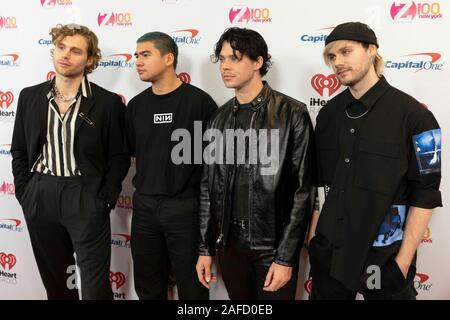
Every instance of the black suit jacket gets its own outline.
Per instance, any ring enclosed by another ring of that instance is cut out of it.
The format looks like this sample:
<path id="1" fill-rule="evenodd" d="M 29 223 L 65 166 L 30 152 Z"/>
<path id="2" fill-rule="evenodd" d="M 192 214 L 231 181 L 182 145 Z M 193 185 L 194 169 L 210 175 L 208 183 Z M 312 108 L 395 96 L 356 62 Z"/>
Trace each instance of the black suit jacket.
<path id="1" fill-rule="evenodd" d="M 98 197 L 108 202 L 113 209 L 121 189 L 121 183 L 128 171 L 130 163 L 124 148 L 124 114 L 125 108 L 119 96 L 91 82 L 92 97 L 88 98 L 82 97 L 81 103 L 75 126 L 74 151 L 75 160 L 82 176 L 83 183 Z M 11 147 L 12 163 L 16 196 L 20 203 L 26 186 L 32 175 L 30 171 L 42 151 L 47 131 L 48 101 L 46 96 L 51 88 L 51 80 L 37 85 L 23 89 L 20 94 L 18 103 Z M 79 115 L 84 113 L 84 117 Z"/>

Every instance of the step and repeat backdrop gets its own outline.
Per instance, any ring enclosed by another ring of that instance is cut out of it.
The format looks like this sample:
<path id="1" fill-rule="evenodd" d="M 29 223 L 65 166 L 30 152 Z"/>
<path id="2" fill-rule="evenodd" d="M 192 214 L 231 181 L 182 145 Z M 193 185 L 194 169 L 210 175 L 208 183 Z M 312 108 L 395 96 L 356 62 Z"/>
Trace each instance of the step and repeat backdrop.
<path id="1" fill-rule="evenodd" d="M 138 36 L 150 31 L 162 31 L 171 35 L 179 46 L 180 53 L 177 73 L 180 79 L 197 86 L 208 92 L 220 106 L 233 96 L 233 91 L 225 88 L 221 80 L 218 65 L 211 63 L 210 58 L 215 43 L 225 29 L 231 26 L 239 26 L 258 30 L 266 40 L 274 63 L 266 78 L 273 88 L 306 103 L 313 121 L 324 104 L 343 89 L 323 62 L 322 53 L 326 37 L 337 24 L 348 21 L 361 21 L 370 25 L 379 37 L 380 51 L 386 62 L 385 76 L 391 84 L 412 95 L 432 111 L 443 129 L 444 145 L 447 140 L 450 124 L 450 79 L 448 62 L 450 43 L 445 35 L 450 28 L 450 12 L 447 0 L 346 0 L 342 1 L 322 0 L 313 1 L 209 0 L 23 0 L 19 1 L 1 0 L 0 5 L 0 299 L 45 299 L 46 295 L 36 266 L 24 217 L 14 194 L 10 147 L 18 97 L 22 88 L 51 79 L 54 75 L 50 53 L 52 45 L 48 30 L 57 24 L 77 23 L 86 25 L 98 35 L 103 58 L 97 70 L 90 76 L 90 80 L 122 96 L 125 103 L 150 85 L 140 81 L 135 69 L 134 53 Z M 418 299 L 450 299 L 450 232 L 450 218 L 445 207 L 435 210 L 419 250 L 415 286 L 419 294 Z M 135 169 L 132 164 L 115 209 L 111 214 L 112 227 L 111 242 L 112 256 L 110 280 L 116 299 L 138 299 L 134 290 L 130 246 L 130 231 L 133 187 L 130 182 Z M 307 256 L 303 251 L 296 299 L 306 299 L 311 286 Z M 441 189 L 445 206 L 448 202 L 450 192 L 447 156 L 449 150 L 444 150 Z M 228 299 L 227 293 L 220 279 L 211 289 L 211 299 Z M 176 285 L 169 290 L 170 298 L 177 298 Z"/>

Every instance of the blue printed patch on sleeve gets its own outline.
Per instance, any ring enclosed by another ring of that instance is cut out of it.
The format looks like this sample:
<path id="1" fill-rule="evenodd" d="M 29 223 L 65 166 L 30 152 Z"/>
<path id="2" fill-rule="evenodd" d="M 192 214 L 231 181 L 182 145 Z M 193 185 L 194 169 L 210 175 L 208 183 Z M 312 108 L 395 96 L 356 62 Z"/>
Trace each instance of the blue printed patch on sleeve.
<path id="1" fill-rule="evenodd" d="M 417 161 L 420 174 L 428 174 L 441 171 L 441 129 L 433 129 L 413 136 L 413 140 L 415 151 Z"/>
<path id="2" fill-rule="evenodd" d="M 386 215 L 384 220 L 380 226 L 376 238 L 373 243 L 372 247 L 382 247 L 390 245 L 395 242 L 403 239 L 403 227 L 405 222 L 406 216 L 407 207 L 404 205 L 392 205 L 389 211 Z"/>

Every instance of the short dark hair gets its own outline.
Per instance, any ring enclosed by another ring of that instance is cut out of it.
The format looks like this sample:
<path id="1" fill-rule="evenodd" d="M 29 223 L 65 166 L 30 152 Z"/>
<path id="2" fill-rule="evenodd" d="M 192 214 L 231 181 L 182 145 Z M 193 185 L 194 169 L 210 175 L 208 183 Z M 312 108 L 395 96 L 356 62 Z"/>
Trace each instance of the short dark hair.
<path id="1" fill-rule="evenodd" d="M 137 43 L 149 41 L 153 43 L 156 48 L 160 51 L 161 55 L 166 55 L 164 54 L 171 53 L 174 57 L 174 61 L 173 66 L 176 70 L 178 59 L 178 47 L 172 37 L 167 34 L 162 32 L 155 31 L 151 32 L 145 34 L 138 38 Z"/>
<path id="2" fill-rule="evenodd" d="M 247 55 L 251 60 L 256 61 L 260 55 L 263 59 L 263 64 L 259 71 L 261 76 L 265 76 L 272 64 L 270 60 L 270 56 L 268 52 L 268 47 L 263 37 L 256 31 L 250 29 L 235 27 L 226 29 L 215 46 L 213 55 L 211 57 L 213 62 L 215 63 L 219 60 L 219 56 L 224 42 L 228 42 L 233 50 L 233 54 L 237 59 L 236 51 L 240 52 L 242 56 Z"/>

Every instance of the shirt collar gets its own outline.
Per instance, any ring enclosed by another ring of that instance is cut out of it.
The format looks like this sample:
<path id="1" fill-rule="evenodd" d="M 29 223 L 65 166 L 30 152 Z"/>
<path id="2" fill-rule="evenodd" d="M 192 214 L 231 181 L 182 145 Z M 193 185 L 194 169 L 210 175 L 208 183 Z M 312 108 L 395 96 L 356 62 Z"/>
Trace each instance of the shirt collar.
<path id="1" fill-rule="evenodd" d="M 91 98 L 92 96 L 92 92 L 90 83 L 85 74 L 80 84 L 80 86 L 78 92 L 80 94 L 84 97 L 87 98 Z M 55 78 L 54 77 L 50 84 L 50 89 L 47 94 L 47 98 L 50 99 L 52 96 L 53 98 L 53 90 L 52 90 L 55 80 Z"/>
<path id="2" fill-rule="evenodd" d="M 348 88 L 344 91 L 344 95 L 343 97 L 344 101 L 344 105 L 347 109 L 355 100 L 359 100 L 368 110 L 371 110 L 378 100 L 378 99 L 382 97 L 387 90 L 391 87 L 384 77 L 385 76 L 381 76 L 379 80 L 359 99 L 355 99 Z"/>

